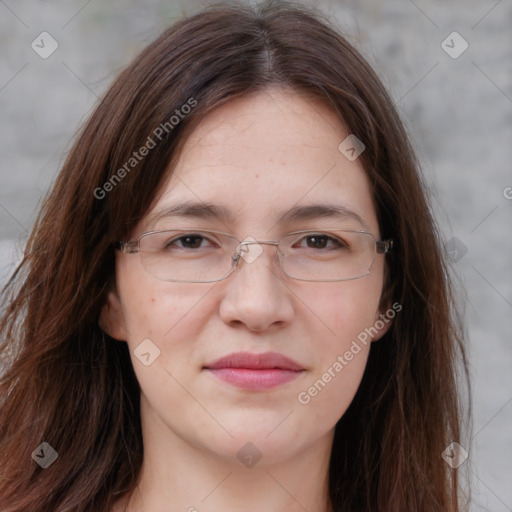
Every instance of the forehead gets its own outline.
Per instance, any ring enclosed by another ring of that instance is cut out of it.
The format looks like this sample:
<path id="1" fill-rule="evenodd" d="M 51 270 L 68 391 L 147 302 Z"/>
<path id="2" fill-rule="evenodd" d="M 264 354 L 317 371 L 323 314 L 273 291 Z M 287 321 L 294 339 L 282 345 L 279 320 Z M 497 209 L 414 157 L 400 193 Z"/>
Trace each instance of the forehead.
<path id="1" fill-rule="evenodd" d="M 204 119 L 188 139 L 181 157 L 183 167 L 192 166 L 195 161 L 201 161 L 205 158 L 214 158 L 216 163 L 230 163 L 243 164 L 254 168 L 262 164 L 261 160 L 272 162 L 274 157 L 287 157 L 291 159 L 300 155 L 319 162 L 320 153 L 326 156 L 325 164 L 329 159 L 332 165 L 340 155 L 338 148 L 340 135 L 349 135 L 344 126 L 332 111 L 327 108 L 319 99 L 296 91 L 280 88 L 273 88 L 234 99 L 213 111 Z"/>
<path id="2" fill-rule="evenodd" d="M 217 204 L 231 213 L 229 217 L 239 223 L 247 222 L 255 226 L 259 223 L 271 224 L 282 218 L 285 211 L 300 206 L 324 203 L 348 209 L 360 215 L 373 231 L 378 229 L 373 202 L 366 173 L 358 161 L 350 161 L 339 151 L 338 146 L 350 133 L 332 110 L 318 99 L 291 90 L 274 88 L 231 100 L 206 116 L 187 140 L 172 173 L 162 189 L 162 193 L 146 219 L 151 224 L 164 210 L 168 210 L 180 202 Z"/>

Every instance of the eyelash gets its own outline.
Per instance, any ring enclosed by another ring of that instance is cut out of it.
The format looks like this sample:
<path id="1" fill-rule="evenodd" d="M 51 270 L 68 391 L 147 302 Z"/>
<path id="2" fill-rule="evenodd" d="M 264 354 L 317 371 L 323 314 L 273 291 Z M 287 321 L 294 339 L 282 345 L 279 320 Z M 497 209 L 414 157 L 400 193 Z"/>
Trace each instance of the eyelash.
<path id="1" fill-rule="evenodd" d="M 340 248 L 347 248 L 348 246 L 344 241 L 338 238 L 329 235 L 329 234 L 321 232 L 316 233 L 311 231 L 310 233 L 300 238 L 293 242 L 292 246 L 309 238 L 313 238 L 314 237 L 326 239 L 328 243 L 333 242 Z M 172 245 L 179 241 L 183 243 L 182 241 L 188 238 L 200 238 L 203 240 L 207 240 L 212 241 L 200 233 L 195 233 L 191 232 L 172 239 L 166 242 L 165 248 L 168 248 Z M 187 249 L 191 248 L 182 247 L 180 248 Z"/>

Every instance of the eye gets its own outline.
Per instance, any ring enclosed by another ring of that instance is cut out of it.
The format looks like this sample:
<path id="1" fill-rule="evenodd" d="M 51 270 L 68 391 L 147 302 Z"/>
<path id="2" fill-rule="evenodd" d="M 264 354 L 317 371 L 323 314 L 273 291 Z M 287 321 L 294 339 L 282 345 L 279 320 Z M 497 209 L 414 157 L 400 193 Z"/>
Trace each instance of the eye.
<path id="1" fill-rule="evenodd" d="M 336 238 L 324 233 L 311 233 L 304 237 L 298 242 L 301 244 L 306 241 L 306 245 L 301 245 L 299 246 L 305 248 L 320 249 L 327 249 L 348 248 L 348 246 L 343 240 Z"/>
<path id="2" fill-rule="evenodd" d="M 183 249 L 199 249 L 197 248 L 212 246 L 210 245 L 201 245 L 205 242 L 213 242 L 207 238 L 203 235 L 196 233 L 189 233 L 178 237 L 176 237 L 166 241 L 165 246 L 166 249 L 176 248 Z"/>

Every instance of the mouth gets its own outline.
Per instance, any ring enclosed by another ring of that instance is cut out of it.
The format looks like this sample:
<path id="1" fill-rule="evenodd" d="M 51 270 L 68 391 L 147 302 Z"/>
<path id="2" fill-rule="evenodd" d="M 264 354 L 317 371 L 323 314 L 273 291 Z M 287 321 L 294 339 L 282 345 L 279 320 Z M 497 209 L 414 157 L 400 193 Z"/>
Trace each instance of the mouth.
<path id="1" fill-rule="evenodd" d="M 202 368 L 219 379 L 230 384 L 244 389 L 259 390 L 265 390 L 277 387 L 286 383 L 300 376 L 305 370 L 300 364 L 285 356 L 274 352 L 269 352 L 261 354 L 255 354 L 247 352 L 240 352 L 231 354 L 206 365 Z"/>

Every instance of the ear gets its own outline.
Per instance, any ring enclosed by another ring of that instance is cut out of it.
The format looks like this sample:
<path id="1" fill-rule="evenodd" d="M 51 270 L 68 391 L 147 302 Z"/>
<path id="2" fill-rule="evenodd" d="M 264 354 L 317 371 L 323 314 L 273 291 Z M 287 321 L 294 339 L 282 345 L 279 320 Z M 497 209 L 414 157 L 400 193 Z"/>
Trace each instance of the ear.
<path id="1" fill-rule="evenodd" d="M 102 330 L 111 337 L 120 341 L 126 341 L 128 332 L 127 333 L 126 322 L 121 303 L 114 285 L 108 292 L 106 300 L 101 310 L 98 323 Z"/>
<path id="2" fill-rule="evenodd" d="M 395 315 L 395 311 L 391 306 L 386 309 L 379 309 L 376 314 L 374 320 L 373 329 L 377 331 L 372 337 L 372 342 L 375 342 L 381 339 L 391 326 L 393 319 Z"/>

